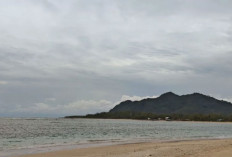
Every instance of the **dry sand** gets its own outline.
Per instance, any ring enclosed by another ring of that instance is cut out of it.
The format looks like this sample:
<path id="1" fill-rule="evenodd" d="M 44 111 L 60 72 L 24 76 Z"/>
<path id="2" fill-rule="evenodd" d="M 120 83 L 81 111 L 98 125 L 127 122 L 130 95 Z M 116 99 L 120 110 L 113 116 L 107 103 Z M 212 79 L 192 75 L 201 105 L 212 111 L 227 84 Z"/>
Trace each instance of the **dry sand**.
<path id="1" fill-rule="evenodd" d="M 20 156 L 23 157 L 187 157 L 191 156 L 198 157 L 232 157 L 232 139 L 224 139 L 222 140 L 206 140 L 184 141 L 162 142 L 146 143 L 126 144 L 106 146 L 86 148 L 82 148 L 70 150 L 64 150 L 52 152 L 37 154 Z"/>

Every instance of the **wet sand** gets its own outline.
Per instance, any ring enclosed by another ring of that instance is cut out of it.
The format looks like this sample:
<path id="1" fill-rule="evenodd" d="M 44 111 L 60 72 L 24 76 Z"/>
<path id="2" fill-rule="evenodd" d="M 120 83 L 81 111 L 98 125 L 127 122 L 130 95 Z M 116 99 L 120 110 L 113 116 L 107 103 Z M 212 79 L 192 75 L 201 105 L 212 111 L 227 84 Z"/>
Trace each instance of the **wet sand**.
<path id="1" fill-rule="evenodd" d="M 203 140 L 183 141 L 155 142 L 143 143 L 125 144 L 106 146 L 93 147 L 85 148 L 81 148 L 69 150 L 63 150 L 51 152 L 36 154 L 32 154 L 20 156 L 21 157 L 186 157 L 190 156 L 197 157 L 232 157 L 232 139 L 218 139 L 216 140 Z"/>

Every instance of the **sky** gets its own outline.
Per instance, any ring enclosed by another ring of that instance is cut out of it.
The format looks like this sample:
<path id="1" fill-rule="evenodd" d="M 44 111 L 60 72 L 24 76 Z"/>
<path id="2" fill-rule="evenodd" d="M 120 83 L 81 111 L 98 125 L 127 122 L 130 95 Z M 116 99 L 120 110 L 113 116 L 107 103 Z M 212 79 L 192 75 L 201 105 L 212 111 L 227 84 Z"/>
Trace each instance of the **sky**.
<path id="1" fill-rule="evenodd" d="M 232 102 L 232 0 L 121 0 L 6 0 L 0 0 L 0 109 L 0 117 L 59 117 L 69 115 L 81 115 L 107 111 L 123 100 L 139 100 L 149 97 L 156 97 L 163 93 L 171 91 L 180 95 L 198 92 Z"/>

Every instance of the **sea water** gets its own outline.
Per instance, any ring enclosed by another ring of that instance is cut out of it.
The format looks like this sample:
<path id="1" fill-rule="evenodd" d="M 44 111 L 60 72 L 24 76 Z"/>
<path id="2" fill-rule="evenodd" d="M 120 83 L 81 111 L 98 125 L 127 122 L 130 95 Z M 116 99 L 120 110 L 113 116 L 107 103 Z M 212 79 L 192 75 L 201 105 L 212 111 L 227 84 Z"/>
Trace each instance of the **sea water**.
<path id="1" fill-rule="evenodd" d="M 55 119 L 51 118 L 45 119 L 16 119 L 0 118 L 0 157 L 3 157 L 28 153 L 32 153 L 41 151 L 52 150 L 51 148 L 60 148 L 56 146 L 74 146 L 76 147 L 85 145 L 111 143 L 135 142 L 155 140 L 159 141 L 162 140 L 177 140 L 200 139 L 230 138 L 232 137 L 232 123 L 223 123 L 201 122 L 187 122 L 165 121 L 155 121 L 133 120 L 92 119 L 69 119 L 59 118 Z"/>

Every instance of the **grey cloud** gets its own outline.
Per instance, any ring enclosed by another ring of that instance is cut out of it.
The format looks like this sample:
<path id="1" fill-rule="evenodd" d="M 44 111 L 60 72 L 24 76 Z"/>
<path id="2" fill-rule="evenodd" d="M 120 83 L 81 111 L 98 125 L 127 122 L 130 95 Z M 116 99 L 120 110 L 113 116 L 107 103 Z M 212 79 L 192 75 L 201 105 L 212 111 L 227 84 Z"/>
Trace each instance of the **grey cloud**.
<path id="1" fill-rule="evenodd" d="M 231 52 L 232 2 L 225 0 L 220 1 L 208 0 L 202 1 L 166 0 L 162 1 L 154 0 L 130 0 L 126 1 L 100 0 L 87 1 L 77 0 L 40 0 L 36 1 L 24 0 L 20 3 L 13 0 L 0 1 L 0 34 L 0 105 L 4 110 L 5 116 L 13 109 L 18 107 L 22 111 L 14 112 L 15 116 L 25 115 L 28 108 L 33 109 L 37 103 L 54 109 L 58 106 L 64 106 L 74 102 L 92 100 L 96 101 L 103 100 L 114 103 L 120 101 L 121 95 L 136 95 L 143 97 L 150 95 L 158 95 L 167 91 L 171 91 L 181 94 L 196 92 L 210 93 L 221 97 L 230 98 L 232 85 L 228 83 L 231 79 Z"/>

